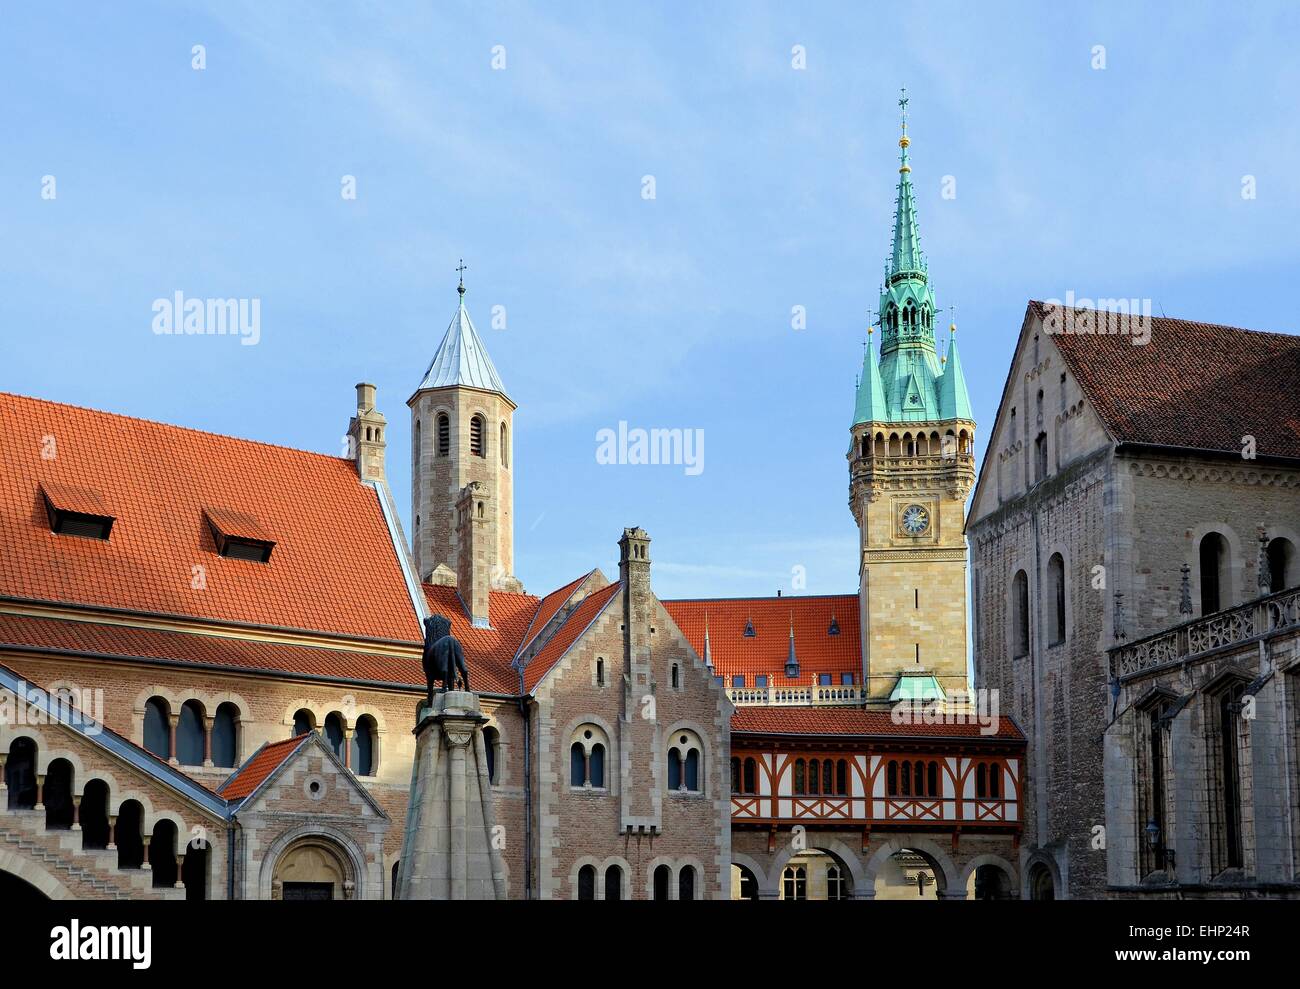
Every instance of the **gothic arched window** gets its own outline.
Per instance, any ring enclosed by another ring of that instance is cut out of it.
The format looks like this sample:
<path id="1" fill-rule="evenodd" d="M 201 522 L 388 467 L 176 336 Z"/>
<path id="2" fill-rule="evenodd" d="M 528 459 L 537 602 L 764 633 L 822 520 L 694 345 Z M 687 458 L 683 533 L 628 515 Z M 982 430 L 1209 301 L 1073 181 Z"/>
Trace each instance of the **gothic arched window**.
<path id="1" fill-rule="evenodd" d="M 481 415 L 476 415 L 471 418 L 470 431 L 470 451 L 473 456 L 486 457 L 486 432 L 484 420 Z"/>
<path id="2" fill-rule="evenodd" d="M 211 758 L 215 766 L 225 768 L 234 768 L 237 764 L 237 735 L 238 709 L 232 703 L 226 702 L 219 705 L 214 716 L 211 745 Z"/>
<path id="3" fill-rule="evenodd" d="M 1049 560 L 1048 573 L 1049 592 L 1052 596 L 1050 605 L 1051 625 L 1051 645 L 1064 643 L 1066 637 L 1065 580 L 1063 557 L 1058 553 L 1054 553 Z"/>
<path id="4" fill-rule="evenodd" d="M 1267 548 L 1267 557 L 1271 592 L 1277 592 L 1287 588 L 1294 582 L 1294 575 L 1292 571 L 1292 562 L 1294 555 L 1294 546 L 1289 539 L 1278 537 L 1270 541 Z"/>
<path id="5" fill-rule="evenodd" d="M 1227 543 L 1223 536 L 1216 532 L 1209 532 L 1202 539 L 1199 549 L 1201 593 L 1201 615 L 1208 615 L 1219 611 L 1227 605 L 1225 590 L 1228 553 Z"/>
<path id="6" fill-rule="evenodd" d="M 449 456 L 450 444 L 450 429 L 449 416 L 445 413 L 440 413 L 437 417 L 437 456 L 441 457 L 445 457 Z"/>
<path id="7" fill-rule="evenodd" d="M 1029 652 L 1029 604 L 1027 574 L 1021 569 L 1013 577 L 1011 608 L 1012 655 L 1016 658 L 1027 656 Z"/>
<path id="8" fill-rule="evenodd" d="M 166 701 L 158 697 L 153 697 L 146 702 L 143 721 L 143 740 L 144 748 L 159 758 L 166 760 L 171 756 L 169 713 Z"/>
<path id="9" fill-rule="evenodd" d="M 370 715 L 363 715 L 357 719 L 351 743 L 351 768 L 357 776 L 376 776 L 376 763 L 375 754 L 377 734 L 377 725 Z"/>
<path id="10" fill-rule="evenodd" d="M 182 765 L 201 766 L 204 761 L 205 733 L 204 712 L 200 703 L 195 700 L 188 700 L 181 706 L 176 732 L 176 758 Z"/>

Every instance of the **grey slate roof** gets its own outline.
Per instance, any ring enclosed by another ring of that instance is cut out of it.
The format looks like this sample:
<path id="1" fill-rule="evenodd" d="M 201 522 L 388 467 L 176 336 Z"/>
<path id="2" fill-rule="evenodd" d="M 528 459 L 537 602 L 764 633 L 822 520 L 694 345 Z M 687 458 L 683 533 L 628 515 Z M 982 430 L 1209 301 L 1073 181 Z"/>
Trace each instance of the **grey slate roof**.
<path id="1" fill-rule="evenodd" d="M 462 299 L 417 391 L 460 385 L 499 393 L 508 397 L 503 384 L 471 320 Z"/>

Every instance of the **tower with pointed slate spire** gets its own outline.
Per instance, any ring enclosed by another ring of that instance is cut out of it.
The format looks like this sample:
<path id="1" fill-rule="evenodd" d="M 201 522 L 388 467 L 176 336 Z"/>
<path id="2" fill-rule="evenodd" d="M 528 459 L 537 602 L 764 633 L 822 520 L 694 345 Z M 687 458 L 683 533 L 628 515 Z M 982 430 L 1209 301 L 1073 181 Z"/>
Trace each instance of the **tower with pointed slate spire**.
<path id="1" fill-rule="evenodd" d="M 462 263 L 457 308 L 422 380 L 408 402 L 412 418 L 412 542 L 414 559 L 421 580 L 450 584 L 458 578 L 481 583 L 485 575 L 494 589 L 520 590 L 513 573 L 513 413 L 517 406 L 511 401 L 466 308 Z M 457 504 L 463 490 L 474 481 L 482 495 L 475 507 L 473 560 L 461 561 L 464 526 L 458 525 Z M 487 598 L 466 587 L 458 589 L 468 609 L 472 600 Z M 472 615 L 481 624 L 489 623 L 489 615 Z"/>
<path id="2" fill-rule="evenodd" d="M 955 322 L 951 327 L 946 355 L 941 358 L 935 340 L 936 305 L 926 259 L 921 249 L 909 155 L 906 95 L 903 91 L 899 173 L 892 245 L 879 300 L 880 355 L 875 354 L 873 325 L 869 329 L 851 429 L 849 505 L 860 530 L 860 600 L 864 674 L 872 700 L 888 701 L 905 684 L 911 697 L 923 681 L 930 695 L 951 694 L 966 687 L 966 591 L 965 500 L 975 480 L 973 448 L 975 424 L 957 350 Z"/>

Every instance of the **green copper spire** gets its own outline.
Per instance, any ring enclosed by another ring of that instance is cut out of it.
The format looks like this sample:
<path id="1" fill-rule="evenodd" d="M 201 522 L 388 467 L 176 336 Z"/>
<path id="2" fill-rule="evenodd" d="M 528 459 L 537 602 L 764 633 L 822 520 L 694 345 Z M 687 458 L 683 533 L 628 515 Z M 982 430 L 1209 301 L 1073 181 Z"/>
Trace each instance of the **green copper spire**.
<path id="1" fill-rule="evenodd" d="M 878 364 L 869 344 L 856 397 L 855 423 L 878 422 L 937 421 L 952 418 L 970 418 L 970 402 L 954 346 L 947 374 L 939 363 L 935 339 L 936 306 L 925 257 L 921 250 L 909 157 L 910 139 L 907 133 L 908 98 L 904 89 L 899 102 L 901 113 L 900 161 L 892 247 L 880 296 L 879 319 L 881 342 Z"/>
<path id="2" fill-rule="evenodd" d="M 911 170 L 908 158 L 909 139 L 907 135 L 907 125 L 906 110 L 908 101 L 904 87 L 899 103 L 902 113 L 900 145 L 900 175 L 896 199 L 896 209 L 891 264 L 888 273 L 891 277 L 902 272 L 925 272 L 925 263 L 920 247 L 914 197 L 910 177 Z"/>
<path id="3" fill-rule="evenodd" d="M 941 419 L 961 419 L 973 421 L 973 414 L 956 343 L 956 326 L 954 322 L 950 328 L 950 340 L 944 364 L 944 371 L 939 381 L 939 406 Z"/>
<path id="4" fill-rule="evenodd" d="M 869 327 L 869 337 L 864 353 L 863 369 L 857 391 L 854 424 L 866 422 L 884 422 L 888 419 L 885 395 L 879 369 L 871 342 L 873 328 Z"/>

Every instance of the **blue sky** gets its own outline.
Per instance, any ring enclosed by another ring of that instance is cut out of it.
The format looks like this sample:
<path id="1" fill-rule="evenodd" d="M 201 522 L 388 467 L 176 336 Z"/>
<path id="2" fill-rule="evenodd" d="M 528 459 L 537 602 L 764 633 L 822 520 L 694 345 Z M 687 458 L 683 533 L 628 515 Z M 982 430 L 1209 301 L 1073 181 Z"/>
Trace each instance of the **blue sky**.
<path id="1" fill-rule="evenodd" d="M 373 380 L 390 423 L 388 467 L 397 501 L 409 517 L 409 398 L 454 311 L 456 259 L 466 258 L 469 307 L 518 409 L 515 434 L 517 571 L 531 591 L 544 592 L 596 564 L 613 573 L 621 528 L 641 524 L 654 537 L 655 587 L 663 597 L 791 593 L 792 567 L 806 568 L 808 593 L 856 590 L 856 546 L 844 459 L 866 316 L 875 307 L 894 205 L 898 86 L 907 85 L 920 229 L 940 307 L 955 305 L 982 450 L 1028 298 L 1142 296 L 1168 315 L 1290 332 L 1299 246 L 1300 16 L 1284 4 L 973 5 L 783 4 L 5 4 L 0 32 L 0 389 L 337 454 L 359 380 Z M 261 299 L 261 341 L 154 335 L 151 305 L 174 294 Z M 705 469 L 597 464 L 595 434 L 618 424 L 705 430 Z M 790 328 L 794 305 L 807 307 L 807 329 Z M 342 176 L 356 176 L 357 199 L 340 196 Z M 191 69 L 193 45 L 206 46 L 206 69 Z M 791 68 L 793 45 L 804 45 L 807 69 Z M 654 175 L 656 199 L 642 199 L 642 176 Z M 1244 175 L 1255 176 L 1257 199 L 1242 199 Z M 507 328 L 490 328 L 495 305 L 505 306 Z M 55 176 L 56 199 L 41 198 L 43 176 Z M 942 177 L 955 177 L 957 197 L 941 197 Z M 493 69 L 493 46 L 504 46 L 505 69 Z M 1095 45 L 1105 46 L 1105 69 L 1093 69 Z"/>

